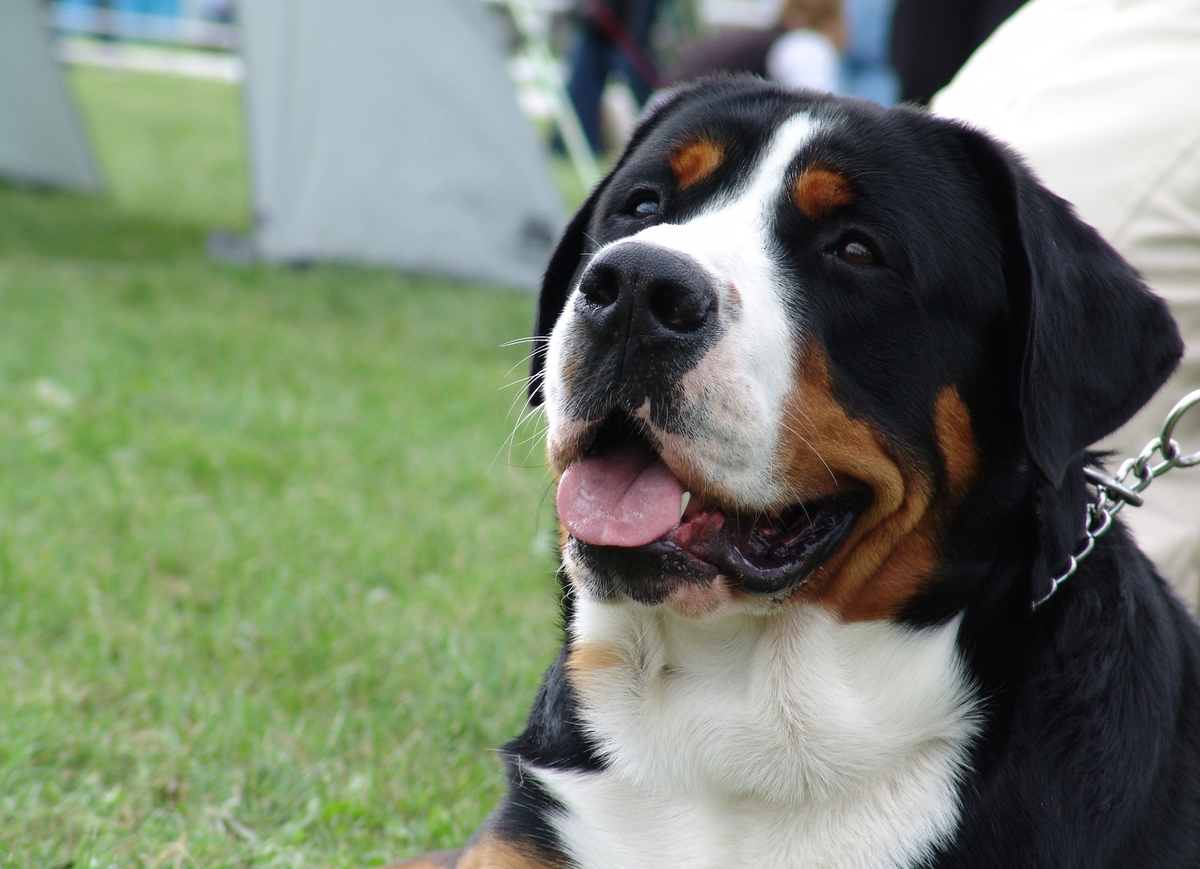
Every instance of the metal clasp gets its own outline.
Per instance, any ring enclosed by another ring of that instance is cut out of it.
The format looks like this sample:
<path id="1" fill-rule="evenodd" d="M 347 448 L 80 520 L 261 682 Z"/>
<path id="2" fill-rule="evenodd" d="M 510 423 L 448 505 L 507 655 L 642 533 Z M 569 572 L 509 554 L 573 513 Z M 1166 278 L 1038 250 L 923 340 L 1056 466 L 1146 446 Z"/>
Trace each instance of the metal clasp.
<path id="1" fill-rule="evenodd" d="M 1122 501 L 1135 507 L 1141 507 L 1144 503 L 1144 498 L 1136 491 L 1125 486 L 1116 480 L 1103 474 L 1091 467 L 1085 467 L 1083 473 L 1090 482 L 1098 488 L 1107 489 L 1110 494 L 1115 495 Z"/>
<path id="2" fill-rule="evenodd" d="M 1035 610 L 1051 597 L 1061 584 L 1075 573 L 1081 561 L 1093 551 L 1096 541 L 1112 527 L 1114 518 L 1126 504 L 1139 508 L 1145 503 L 1140 493 L 1157 477 L 1174 467 L 1192 467 L 1200 465 L 1200 451 L 1183 456 L 1180 446 L 1173 438 L 1175 427 L 1185 413 L 1200 403 L 1200 389 L 1184 396 L 1168 414 L 1161 435 L 1151 440 L 1137 456 L 1123 461 L 1115 476 L 1110 477 L 1092 468 L 1084 468 L 1084 474 L 1096 490 L 1096 497 L 1087 506 L 1084 528 L 1084 536 L 1063 572 L 1051 579 L 1051 588 L 1044 597 L 1032 604 Z M 1155 464 L 1150 464 L 1157 452 L 1163 459 Z M 1126 483 L 1131 474 L 1134 482 Z"/>

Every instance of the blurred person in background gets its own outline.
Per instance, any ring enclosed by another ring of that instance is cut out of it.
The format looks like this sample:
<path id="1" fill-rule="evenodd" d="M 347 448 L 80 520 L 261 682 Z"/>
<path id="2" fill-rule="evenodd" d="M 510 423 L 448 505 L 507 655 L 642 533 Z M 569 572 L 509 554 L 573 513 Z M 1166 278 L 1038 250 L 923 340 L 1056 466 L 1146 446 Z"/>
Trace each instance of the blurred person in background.
<path id="1" fill-rule="evenodd" d="M 757 74 L 789 87 L 805 87 L 837 92 L 839 84 L 840 53 L 846 42 L 846 29 L 840 0 L 784 0 L 775 26 L 766 29 L 734 28 L 723 30 L 694 45 L 683 53 L 671 76 L 672 83 L 682 83 L 713 72 L 740 72 Z"/>
<path id="2" fill-rule="evenodd" d="M 883 105 L 893 105 L 899 97 L 899 82 L 891 61 L 890 41 L 894 12 L 895 0 L 843 0 L 847 34 L 846 44 L 842 54 L 839 94 L 869 99 Z"/>
<path id="3" fill-rule="evenodd" d="M 604 148 L 601 118 L 602 97 L 611 74 L 623 77 L 639 108 L 643 106 L 653 90 L 664 84 L 649 44 L 658 0 L 577 0 L 575 11 L 576 22 L 574 40 L 568 60 L 569 72 L 567 91 L 593 153 L 601 153 Z"/>
<path id="4" fill-rule="evenodd" d="M 934 112 L 969 122 L 1014 145 L 1046 185 L 1063 197 L 1141 272 L 1148 285 L 1168 302 L 1188 346 L 1178 371 L 1140 414 L 1099 447 L 1114 452 L 1110 473 L 1161 432 L 1166 414 L 1182 395 L 1200 387 L 1200 4 L 1193 0 L 1033 0 L 997 30 L 931 104 Z M 1195 610 L 1200 593 L 1200 469 L 1181 468 L 1155 479 L 1144 495 L 1145 505 L 1121 512 L 1144 551 Z M 1200 450 L 1200 407 L 1185 416 L 1173 434 L 1186 454 Z"/>
<path id="5" fill-rule="evenodd" d="M 776 25 L 765 29 L 736 28 L 723 30 L 685 51 L 669 77 L 676 84 L 709 73 L 719 71 L 754 73 L 793 87 L 805 86 L 863 98 L 888 106 L 896 101 L 899 87 L 889 59 L 889 38 L 894 0 L 808 0 L 804 2 L 784 2 Z"/>
<path id="6" fill-rule="evenodd" d="M 841 0 L 785 0 L 781 9 L 779 22 L 784 31 L 770 46 L 765 61 L 767 74 L 770 79 L 788 88 L 807 88 L 836 93 L 840 82 L 840 58 L 846 44 L 846 29 Z"/>
<path id="7" fill-rule="evenodd" d="M 900 100 L 926 105 L 934 94 L 948 83 L 972 53 L 995 29 L 1018 9 L 1025 0 L 901 0 L 897 0 L 892 22 L 891 41 L 891 60 L 900 81 Z"/>

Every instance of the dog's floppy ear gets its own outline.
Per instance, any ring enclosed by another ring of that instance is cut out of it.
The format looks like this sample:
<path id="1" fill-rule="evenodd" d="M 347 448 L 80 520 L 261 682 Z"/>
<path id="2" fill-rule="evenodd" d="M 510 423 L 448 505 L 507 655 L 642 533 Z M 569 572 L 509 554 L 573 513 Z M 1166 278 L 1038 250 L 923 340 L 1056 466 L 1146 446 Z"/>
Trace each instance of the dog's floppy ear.
<path id="1" fill-rule="evenodd" d="M 1004 261 L 1012 314 L 1012 365 L 1026 448 L 1034 464 L 1048 482 L 1058 487 L 1067 467 L 1084 449 L 1122 425 L 1156 392 L 1175 368 L 1182 353 L 1181 338 L 1164 302 L 1147 289 L 1136 272 L 1094 229 L 1081 221 L 1067 203 L 1043 187 L 1016 156 L 983 134 L 960 127 L 967 152 L 982 177 L 1000 217 Z"/>
<path id="2" fill-rule="evenodd" d="M 587 244 L 586 232 L 598 202 L 611 179 L 627 160 L 629 155 L 668 111 L 695 86 L 683 86 L 656 93 L 647 104 L 634 133 L 620 158 L 606 176 L 592 191 L 565 229 L 543 275 L 535 322 L 528 388 L 529 401 L 533 406 L 541 405 L 543 398 L 542 385 L 547 345 L 550 332 L 564 308 L 583 260 Z"/>

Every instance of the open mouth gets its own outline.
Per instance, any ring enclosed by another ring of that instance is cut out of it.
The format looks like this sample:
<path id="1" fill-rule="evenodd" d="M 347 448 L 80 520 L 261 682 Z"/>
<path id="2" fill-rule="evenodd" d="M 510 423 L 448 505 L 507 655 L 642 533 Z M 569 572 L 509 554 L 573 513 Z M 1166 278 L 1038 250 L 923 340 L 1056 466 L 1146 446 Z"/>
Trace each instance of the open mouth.
<path id="1" fill-rule="evenodd" d="M 804 581 L 841 546 L 868 499 L 863 491 L 847 490 L 817 500 L 793 504 L 779 510 L 746 510 L 710 503 L 692 495 L 637 428 L 637 423 L 616 415 L 597 427 L 593 440 L 583 456 L 567 468 L 560 479 L 557 497 L 559 519 L 578 543 L 621 553 L 621 562 L 639 553 L 650 559 L 667 557 L 672 565 L 685 564 L 691 573 L 704 577 L 722 576 L 730 583 L 753 595 L 775 595 L 792 589 Z"/>

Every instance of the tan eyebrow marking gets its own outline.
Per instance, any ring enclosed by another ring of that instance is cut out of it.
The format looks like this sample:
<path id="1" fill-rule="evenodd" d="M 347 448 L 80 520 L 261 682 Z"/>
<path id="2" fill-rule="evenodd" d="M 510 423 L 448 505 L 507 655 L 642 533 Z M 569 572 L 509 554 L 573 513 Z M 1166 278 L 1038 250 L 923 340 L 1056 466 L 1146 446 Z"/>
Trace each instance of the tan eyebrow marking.
<path id="1" fill-rule="evenodd" d="M 723 145 L 709 138 L 701 138 L 684 143 L 673 150 L 669 157 L 670 168 L 676 177 L 679 189 L 684 189 L 700 182 L 712 175 L 724 161 L 726 153 Z"/>
<path id="2" fill-rule="evenodd" d="M 810 219 L 814 220 L 853 201 L 853 193 L 848 179 L 838 172 L 827 168 L 816 167 L 803 170 L 797 178 L 792 188 L 792 202 Z"/>

